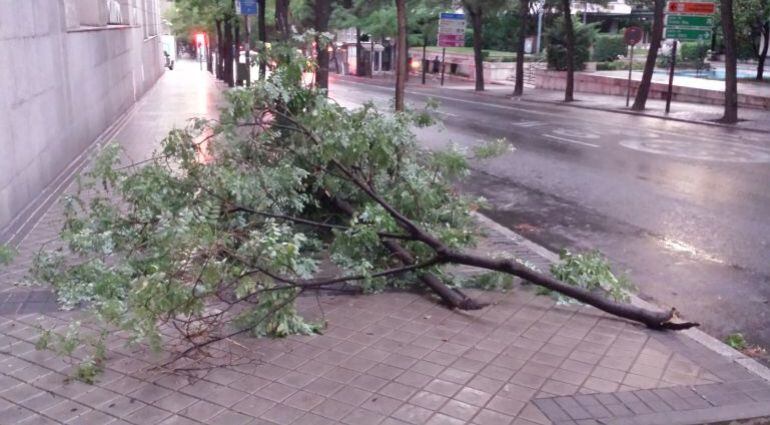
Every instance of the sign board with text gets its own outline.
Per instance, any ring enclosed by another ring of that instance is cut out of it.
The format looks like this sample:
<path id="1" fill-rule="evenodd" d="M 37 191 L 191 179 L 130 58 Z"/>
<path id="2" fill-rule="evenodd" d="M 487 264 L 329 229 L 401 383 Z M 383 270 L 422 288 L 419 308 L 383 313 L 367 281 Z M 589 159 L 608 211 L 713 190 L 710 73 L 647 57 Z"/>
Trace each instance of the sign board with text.
<path id="1" fill-rule="evenodd" d="M 711 40 L 713 34 L 711 28 L 707 29 L 697 28 L 672 28 L 666 27 L 664 33 L 664 39 L 675 39 L 679 41 L 701 41 L 706 42 Z"/>
<path id="2" fill-rule="evenodd" d="M 715 21 L 713 16 L 705 15 L 679 15 L 670 14 L 665 17 L 665 26 L 692 27 L 708 27 L 710 28 L 714 26 Z"/>
<path id="3" fill-rule="evenodd" d="M 713 15 L 716 11 L 715 3 L 711 0 L 691 0 L 689 1 L 668 1 L 666 8 L 664 38 L 670 39 L 674 39 L 681 42 L 688 41 L 707 41 L 711 39 L 713 34 L 713 28 L 715 20 Z"/>
<path id="4" fill-rule="evenodd" d="M 715 4 L 712 2 L 703 2 L 681 1 L 670 1 L 667 6 L 666 12 L 671 13 L 694 14 L 705 15 L 713 15 L 716 11 Z"/>
<path id="5" fill-rule="evenodd" d="M 466 23 L 464 14 L 454 13 L 446 13 L 442 12 L 439 17 L 438 36 L 438 47 L 461 47 L 465 45 L 465 33 Z"/>
<path id="6" fill-rule="evenodd" d="M 236 6 L 236 13 L 239 15 L 258 15 L 258 5 L 257 0 L 236 0 L 235 4 Z"/>

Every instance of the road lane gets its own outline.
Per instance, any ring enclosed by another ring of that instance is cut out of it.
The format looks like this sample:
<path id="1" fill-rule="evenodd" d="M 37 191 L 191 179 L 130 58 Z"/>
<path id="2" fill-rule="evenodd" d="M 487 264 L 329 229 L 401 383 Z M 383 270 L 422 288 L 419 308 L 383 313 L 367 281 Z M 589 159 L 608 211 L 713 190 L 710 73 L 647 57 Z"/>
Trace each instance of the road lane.
<path id="1" fill-rule="evenodd" d="M 492 138 L 506 137 L 517 151 L 486 162 L 473 164 L 474 171 L 463 187 L 467 192 L 487 197 L 493 206 L 487 214 L 499 222 L 555 250 L 563 248 L 598 248 L 635 279 L 644 297 L 683 308 L 690 317 L 705 322 L 708 330 L 720 335 L 737 330 L 748 331 L 750 337 L 770 345 L 770 198 L 767 188 L 770 180 L 770 138 L 748 132 L 643 117 L 485 97 L 462 91 L 410 88 L 407 99 L 418 106 L 430 97 L 440 100 L 439 114 L 444 128 L 417 131 L 422 145 L 431 149 L 442 149 L 454 144 L 466 148 Z M 388 107 L 393 89 L 370 84 L 334 81 L 330 95 L 350 107 L 370 100 L 379 106 Z"/>

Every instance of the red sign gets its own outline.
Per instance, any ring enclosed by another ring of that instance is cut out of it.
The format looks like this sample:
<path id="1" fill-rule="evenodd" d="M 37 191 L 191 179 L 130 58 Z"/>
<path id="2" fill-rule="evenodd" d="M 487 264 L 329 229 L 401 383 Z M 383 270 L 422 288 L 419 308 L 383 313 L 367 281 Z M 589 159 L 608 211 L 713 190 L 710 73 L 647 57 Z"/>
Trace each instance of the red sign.
<path id="1" fill-rule="evenodd" d="M 438 46 L 443 47 L 460 47 L 464 46 L 465 42 L 465 37 L 463 33 L 462 35 L 456 34 L 440 34 L 438 38 Z"/>
<path id="2" fill-rule="evenodd" d="M 667 8 L 668 13 L 683 13 L 703 15 L 712 14 L 716 13 L 715 4 L 712 2 L 693 2 L 669 1 Z"/>
<path id="3" fill-rule="evenodd" d="M 627 45 L 631 45 L 632 46 L 639 43 L 642 39 L 643 35 L 643 30 L 639 27 L 632 26 L 625 29 L 624 35 L 624 39 Z"/>

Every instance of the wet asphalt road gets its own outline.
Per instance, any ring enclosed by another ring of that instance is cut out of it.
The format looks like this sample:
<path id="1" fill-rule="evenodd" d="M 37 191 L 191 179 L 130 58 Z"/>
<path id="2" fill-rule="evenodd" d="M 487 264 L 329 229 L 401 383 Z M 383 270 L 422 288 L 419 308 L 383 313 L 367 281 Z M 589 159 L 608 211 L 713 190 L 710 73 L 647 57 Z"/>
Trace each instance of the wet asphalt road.
<path id="1" fill-rule="evenodd" d="M 421 106 L 430 96 L 441 102 L 439 114 L 444 126 L 417 132 L 423 147 L 440 150 L 452 144 L 467 147 L 492 138 L 506 137 L 516 151 L 485 162 L 474 162 L 472 175 L 461 185 L 466 192 L 486 197 L 492 206 L 485 215 L 554 251 L 597 249 L 609 258 L 617 271 L 625 271 L 637 286 L 641 297 L 663 306 L 676 306 L 686 318 L 702 322 L 704 330 L 719 338 L 740 330 L 751 341 L 770 348 L 770 135 L 649 118 L 478 95 L 470 91 L 409 86 L 406 101 Z M 365 81 L 336 79 L 331 85 L 331 96 L 345 106 L 355 106 L 369 100 L 386 108 L 391 102 L 392 88 Z"/>

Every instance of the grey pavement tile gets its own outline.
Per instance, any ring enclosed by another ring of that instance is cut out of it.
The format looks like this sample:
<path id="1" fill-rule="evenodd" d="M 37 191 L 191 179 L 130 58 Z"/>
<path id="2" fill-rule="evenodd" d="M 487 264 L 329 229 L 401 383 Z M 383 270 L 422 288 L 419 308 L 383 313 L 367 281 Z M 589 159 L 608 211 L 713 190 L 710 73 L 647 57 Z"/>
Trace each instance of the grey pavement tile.
<path id="1" fill-rule="evenodd" d="M 1 423 L 10 425 L 18 423 L 27 418 L 35 414 L 34 412 L 21 406 L 14 405 L 1 410 L 0 411 L 0 418 L 3 422 Z"/>
<path id="2" fill-rule="evenodd" d="M 173 413 L 179 412 L 181 410 L 195 403 L 198 399 L 181 393 L 173 393 L 152 403 L 155 405 L 155 406 Z"/>
<path id="3" fill-rule="evenodd" d="M 258 417 L 274 406 L 276 403 L 264 398 L 253 396 L 249 396 L 233 405 L 232 409 L 254 417 Z"/>
<path id="4" fill-rule="evenodd" d="M 354 409 L 354 406 L 331 399 L 326 399 L 326 400 L 314 408 L 311 412 L 318 415 L 337 421 Z"/>
<path id="5" fill-rule="evenodd" d="M 372 393 L 351 387 L 343 387 L 331 396 L 331 398 L 338 401 L 347 403 L 352 405 L 357 406 L 364 402 L 367 399 L 372 396 Z"/>
<path id="6" fill-rule="evenodd" d="M 92 410 L 76 417 L 69 421 L 67 425 L 105 425 L 113 423 L 117 419 L 100 411 Z"/>
<path id="7" fill-rule="evenodd" d="M 199 425 L 203 423 L 203 422 L 196 421 L 186 417 L 178 415 L 173 415 L 162 422 L 158 425 Z"/>
<path id="8" fill-rule="evenodd" d="M 419 391 L 408 401 L 412 404 L 431 410 L 437 410 L 449 400 L 449 398 L 441 395 L 432 393 L 427 391 Z"/>
<path id="9" fill-rule="evenodd" d="M 179 414 L 201 422 L 205 422 L 216 415 L 223 411 L 224 407 L 203 400 L 199 400 L 193 404 L 181 410 Z"/>
<path id="10" fill-rule="evenodd" d="M 336 423 L 336 422 L 324 417 L 310 413 L 307 413 L 298 419 L 293 425 L 332 425 Z"/>
<path id="11" fill-rule="evenodd" d="M 343 384 L 338 382 L 329 380 L 322 377 L 318 378 L 305 386 L 304 390 L 313 392 L 317 394 L 327 396 L 330 394 L 332 394 L 342 388 Z"/>
<path id="12" fill-rule="evenodd" d="M 92 409 L 83 405 L 70 400 L 64 400 L 41 411 L 44 415 L 65 422 L 73 418 L 92 410 Z"/>
<path id="13" fill-rule="evenodd" d="M 444 414 L 463 420 L 470 420 L 480 409 L 480 407 L 457 400 L 452 399 L 442 406 L 439 411 Z"/>
<path id="14" fill-rule="evenodd" d="M 448 397 L 454 396 L 463 386 L 450 382 L 438 379 L 434 379 L 424 387 L 424 390 L 441 395 Z"/>
<path id="15" fill-rule="evenodd" d="M 409 404 L 405 404 L 393 413 L 393 417 L 408 423 L 417 425 L 424 424 L 433 413 L 433 411 L 417 406 Z"/>
<path id="16" fill-rule="evenodd" d="M 351 381 L 349 385 L 362 389 L 366 391 L 374 392 L 378 390 L 387 384 L 389 384 L 387 380 L 377 377 L 370 375 L 364 374 L 358 376 Z M 405 375 L 409 375 L 407 372 Z"/>
<path id="17" fill-rule="evenodd" d="M 385 415 L 389 415 L 404 403 L 400 400 L 377 394 L 370 397 L 363 402 L 360 407 Z"/>
<path id="18" fill-rule="evenodd" d="M 325 400 L 325 398 L 319 395 L 315 394 L 311 392 L 303 391 L 298 391 L 284 401 L 284 404 L 302 410 L 308 411 L 310 410 Z"/>
<path id="19" fill-rule="evenodd" d="M 254 395 L 271 400 L 275 402 L 282 402 L 298 390 L 294 388 L 280 383 L 272 383 L 256 391 Z M 204 396 L 200 396 L 200 398 L 207 398 Z M 237 399 L 233 404 L 238 401 Z"/>
<path id="20" fill-rule="evenodd" d="M 312 375 L 292 371 L 288 373 L 278 380 L 278 382 L 297 388 L 302 388 L 317 378 Z"/>
<path id="21" fill-rule="evenodd" d="M 48 417 L 39 414 L 35 414 L 17 423 L 16 425 L 48 425 L 61 424 L 62 422 L 54 420 Z"/>
<path id="22" fill-rule="evenodd" d="M 489 400 L 493 396 L 490 394 L 482 391 L 467 387 L 461 389 L 458 393 L 454 395 L 454 399 L 467 403 L 478 406 L 484 406 Z"/>
<path id="23" fill-rule="evenodd" d="M 212 424 L 223 425 L 245 425 L 253 422 L 254 418 L 250 416 L 241 413 L 230 411 L 223 411 L 214 417 L 210 420 Z"/>
<path id="24" fill-rule="evenodd" d="M 482 409 L 473 419 L 473 424 L 484 425 L 507 425 L 511 423 L 514 418 L 499 412 L 494 411 L 486 409 Z"/>
<path id="25" fill-rule="evenodd" d="M 428 420 L 425 424 L 428 425 L 463 425 L 467 423 L 462 420 L 446 415 L 439 413 L 437 413 Z"/>
<path id="26" fill-rule="evenodd" d="M 418 391 L 418 388 L 402 384 L 395 382 L 391 382 L 386 385 L 377 391 L 380 394 L 397 399 L 403 401 L 407 400 Z"/>
<path id="27" fill-rule="evenodd" d="M 343 418 L 341 422 L 345 424 L 352 425 L 369 424 L 376 425 L 382 422 L 386 417 L 376 412 L 375 412 L 361 408 L 355 408 Z"/>
<path id="28" fill-rule="evenodd" d="M 171 415 L 171 413 L 165 410 L 149 405 L 142 407 L 127 415 L 125 419 L 130 422 L 140 425 L 151 424 L 155 424 L 160 422 Z"/>

